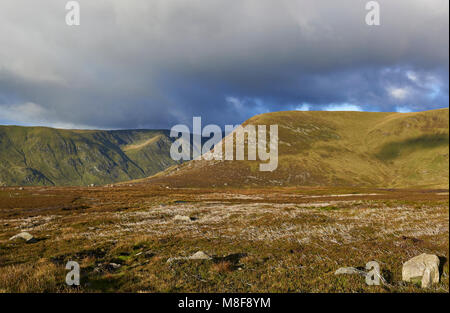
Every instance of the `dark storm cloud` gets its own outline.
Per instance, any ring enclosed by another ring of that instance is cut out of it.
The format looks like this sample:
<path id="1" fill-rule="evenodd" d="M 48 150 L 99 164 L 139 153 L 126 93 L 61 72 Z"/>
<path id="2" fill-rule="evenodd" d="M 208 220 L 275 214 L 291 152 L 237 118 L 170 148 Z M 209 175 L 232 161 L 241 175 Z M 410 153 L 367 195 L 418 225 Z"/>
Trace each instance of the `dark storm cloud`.
<path id="1" fill-rule="evenodd" d="M 416 111 L 448 106 L 448 0 L 415 0 L 379 1 L 381 9 L 381 27 L 370 27 L 365 24 L 365 0 L 322 1 L 264 0 L 227 1 L 221 0 L 175 0 L 127 1 L 115 0 L 81 1 L 81 27 L 65 26 L 65 0 L 3 0 L 0 5 L 0 123 L 42 124 L 64 127 L 137 128 L 142 127 L 167 128 L 178 122 L 189 123 L 194 115 L 201 115 L 205 122 L 221 124 L 241 122 L 254 114 L 285 109 L 355 109 L 377 111 Z"/>

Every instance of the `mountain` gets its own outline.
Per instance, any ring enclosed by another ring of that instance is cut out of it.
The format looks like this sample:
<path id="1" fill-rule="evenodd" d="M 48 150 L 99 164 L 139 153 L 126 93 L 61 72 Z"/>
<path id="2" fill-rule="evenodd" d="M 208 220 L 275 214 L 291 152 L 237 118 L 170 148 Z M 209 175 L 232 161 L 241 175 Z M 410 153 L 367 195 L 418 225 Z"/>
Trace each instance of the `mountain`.
<path id="1" fill-rule="evenodd" d="M 291 111 L 270 113 L 255 116 L 242 125 L 279 125 L 278 168 L 271 172 L 260 172 L 259 166 L 262 161 L 192 161 L 181 164 L 170 159 L 170 147 L 174 139 L 169 137 L 169 132 L 165 130 L 121 130 L 113 131 L 91 130 L 67 130 L 39 127 L 0 126 L 0 185 L 74 185 L 105 184 L 139 179 L 144 182 L 159 183 L 182 187 L 257 186 L 358 186 L 394 188 L 403 187 L 449 188 L 449 109 L 440 109 L 426 112 L 408 113 L 338 112 Z"/>
<path id="2" fill-rule="evenodd" d="M 338 112 L 291 111 L 262 114 L 249 119 L 242 125 L 278 125 L 279 139 L 279 152 L 278 168 L 271 172 L 259 172 L 260 161 L 215 161 L 196 160 L 172 167 L 143 181 L 148 182 L 166 184 L 180 187 L 239 186 L 347 186 L 395 188 L 410 187 L 437 188 L 448 188 L 449 184 L 449 108 L 413 113 Z"/>
<path id="3" fill-rule="evenodd" d="M 121 130 L 113 131 L 91 130 L 67 130 L 38 127 L 0 126 L 0 185 L 74 185 L 105 184 L 145 177 L 151 175 L 177 163 L 170 158 L 170 149 L 173 139 L 169 137 L 169 132 L 164 130 Z"/>

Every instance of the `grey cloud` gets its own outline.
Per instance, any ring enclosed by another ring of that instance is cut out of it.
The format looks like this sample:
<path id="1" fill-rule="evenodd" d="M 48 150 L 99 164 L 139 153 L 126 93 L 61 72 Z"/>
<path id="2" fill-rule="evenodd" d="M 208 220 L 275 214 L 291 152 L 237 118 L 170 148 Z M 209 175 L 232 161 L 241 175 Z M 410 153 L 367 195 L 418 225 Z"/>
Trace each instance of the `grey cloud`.
<path id="1" fill-rule="evenodd" d="M 365 110 L 394 111 L 399 107 L 421 110 L 448 106 L 448 0 L 381 0 L 381 27 L 368 27 L 364 21 L 366 0 L 325 1 L 261 0 L 228 1 L 220 0 L 154 0 L 150 1 L 128 0 L 81 0 L 81 27 L 65 26 L 65 0 L 3 0 L 0 5 L 0 121 L 13 119 L 18 123 L 80 126 L 108 128 L 167 128 L 179 122 L 189 123 L 194 115 L 201 115 L 205 121 L 220 124 L 240 122 L 254 114 L 277 110 L 291 109 L 306 102 L 313 109 L 324 109 L 330 104 L 353 104 Z M 40 113 L 19 114 L 31 104 Z"/>

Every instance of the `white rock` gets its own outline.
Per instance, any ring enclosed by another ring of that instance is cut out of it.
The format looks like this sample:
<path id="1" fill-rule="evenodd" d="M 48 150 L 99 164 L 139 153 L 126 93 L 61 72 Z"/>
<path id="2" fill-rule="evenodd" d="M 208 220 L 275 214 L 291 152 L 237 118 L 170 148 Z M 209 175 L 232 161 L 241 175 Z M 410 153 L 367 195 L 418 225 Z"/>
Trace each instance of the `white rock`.
<path id="1" fill-rule="evenodd" d="M 121 267 L 121 265 L 119 264 L 113 263 L 109 263 L 109 264 L 112 268 L 117 269 Z"/>
<path id="2" fill-rule="evenodd" d="M 342 267 L 337 270 L 336 270 L 334 274 L 337 275 L 346 274 L 350 274 L 350 275 L 354 274 L 363 275 L 361 276 L 366 276 L 366 274 L 365 272 L 352 267 Z"/>
<path id="3" fill-rule="evenodd" d="M 174 218 L 174 220 L 182 221 L 186 222 L 190 222 L 194 219 L 190 218 L 192 217 L 180 215 L 176 215 Z"/>
<path id="4" fill-rule="evenodd" d="M 180 260 L 209 260 L 213 258 L 202 251 L 199 251 L 194 254 L 188 257 L 173 257 L 169 258 L 166 262 L 169 263 Z"/>
<path id="5" fill-rule="evenodd" d="M 432 276 L 430 270 L 427 268 L 424 273 L 421 282 L 421 287 L 423 288 L 427 288 L 431 287 L 432 283 Z"/>
<path id="6" fill-rule="evenodd" d="M 212 259 L 211 257 L 204 252 L 203 251 L 199 251 L 197 252 L 191 256 L 190 255 L 189 259 L 196 260 L 207 260 Z"/>
<path id="7" fill-rule="evenodd" d="M 424 253 L 413 258 L 409 260 L 403 264 L 402 273 L 402 280 L 408 282 L 416 280 L 420 280 L 422 288 L 426 288 L 430 287 L 434 283 L 439 283 L 439 264 L 440 262 L 438 256 Z"/>
<path id="8" fill-rule="evenodd" d="M 23 239 L 28 243 L 33 243 L 38 241 L 29 233 L 27 232 L 22 232 L 10 238 L 9 240 L 14 240 L 19 238 Z"/>

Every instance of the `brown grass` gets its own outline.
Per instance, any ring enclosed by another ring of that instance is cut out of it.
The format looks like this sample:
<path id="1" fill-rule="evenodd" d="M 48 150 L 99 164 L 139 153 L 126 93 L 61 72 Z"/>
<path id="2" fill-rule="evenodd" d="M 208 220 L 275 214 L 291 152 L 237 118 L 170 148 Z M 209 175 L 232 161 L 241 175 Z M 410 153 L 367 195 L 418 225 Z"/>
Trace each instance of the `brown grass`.
<path id="1" fill-rule="evenodd" d="M 218 273 L 228 273 L 232 271 L 233 269 L 233 264 L 229 261 L 221 261 L 211 266 L 211 270 Z"/>
<path id="2" fill-rule="evenodd" d="M 353 292 L 449 292 L 449 213 L 448 190 L 392 190 L 343 188 L 195 189 L 162 188 L 157 186 L 140 185 L 132 186 L 85 188 L 0 188 L 0 290 L 4 292 Z M 442 258 L 441 282 L 430 289 L 423 290 L 414 285 L 401 282 L 401 263 L 420 253 L 435 253 Z M 360 276 L 335 276 L 333 271 L 342 266 L 364 267 L 371 260 L 378 261 L 389 286 L 367 286 Z M 81 287 L 73 289 L 65 286 L 65 263 L 70 260 L 77 261 L 81 267 Z M 200 250 L 212 256 L 213 260 L 184 260 L 168 263 L 167 258 L 187 257 Z M 8 239 L 21 231 L 28 231 L 40 240 L 33 244 Z M 175 214 L 196 217 L 192 222 L 174 221 Z M 116 269 L 108 267 L 108 263 L 118 263 L 122 266 Z"/>
<path id="3" fill-rule="evenodd" d="M 64 274 L 64 270 L 45 260 L 39 260 L 33 264 L 19 264 L 2 267 L 0 273 L 0 290 L 3 292 L 26 293 L 33 292 L 47 292 L 62 291 L 67 292 L 71 290 L 66 285 L 62 284 L 60 277 Z"/>

